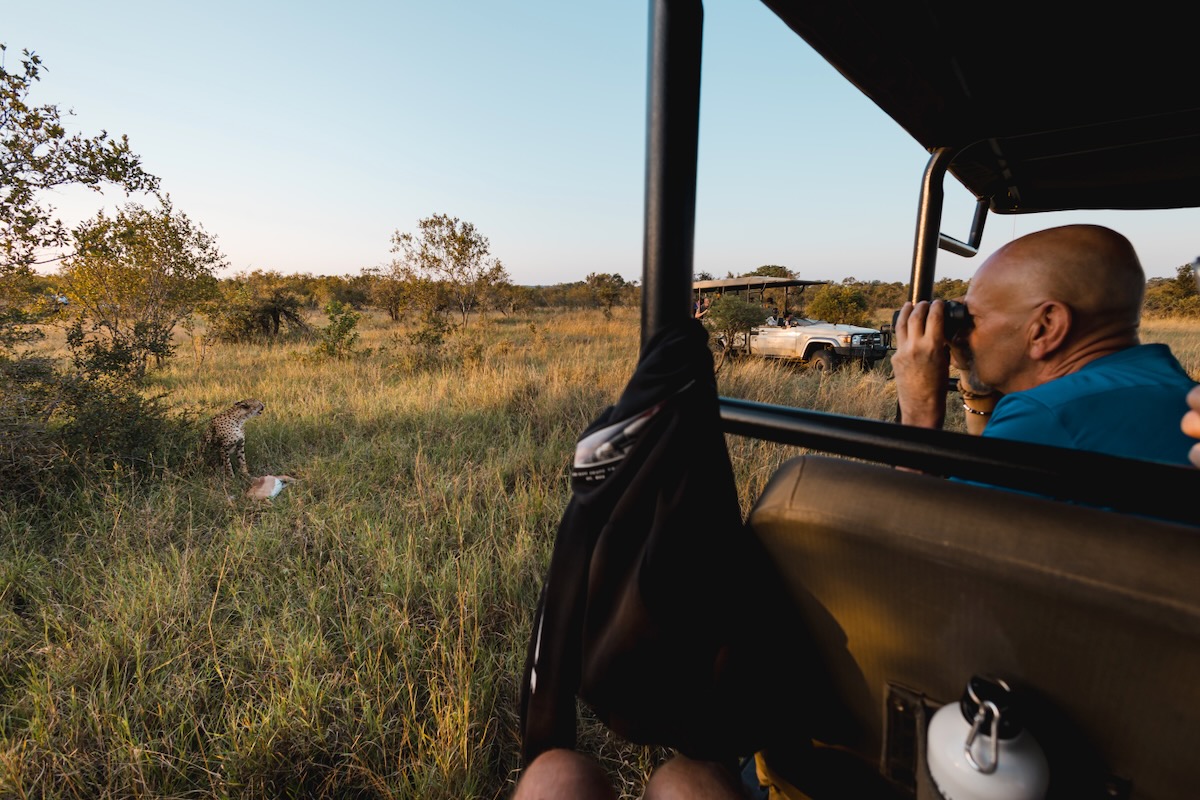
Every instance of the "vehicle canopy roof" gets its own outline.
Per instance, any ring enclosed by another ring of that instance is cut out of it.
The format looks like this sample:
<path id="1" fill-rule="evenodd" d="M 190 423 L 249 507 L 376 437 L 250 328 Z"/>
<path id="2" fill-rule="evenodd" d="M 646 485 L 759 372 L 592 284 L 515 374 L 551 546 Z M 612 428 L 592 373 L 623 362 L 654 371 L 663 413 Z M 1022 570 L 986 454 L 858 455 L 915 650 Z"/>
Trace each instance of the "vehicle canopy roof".
<path id="1" fill-rule="evenodd" d="M 1106 8 L 1077 2 L 1041 4 L 1031 13 L 1015 6 L 930 0 L 881 3 L 870 0 L 763 0 L 783 21 L 926 149 L 952 148 L 957 152 L 948 171 L 994 212 L 1003 214 L 1081 209 L 1147 209 L 1200 207 L 1200 85 L 1194 27 L 1185 22 L 1179 4 L 1158 1 Z"/>
<path id="2" fill-rule="evenodd" d="M 767 276 L 743 276 L 736 278 L 702 280 L 693 282 L 693 288 L 699 291 L 722 290 L 772 289 L 800 287 L 825 284 L 829 282 Z"/>

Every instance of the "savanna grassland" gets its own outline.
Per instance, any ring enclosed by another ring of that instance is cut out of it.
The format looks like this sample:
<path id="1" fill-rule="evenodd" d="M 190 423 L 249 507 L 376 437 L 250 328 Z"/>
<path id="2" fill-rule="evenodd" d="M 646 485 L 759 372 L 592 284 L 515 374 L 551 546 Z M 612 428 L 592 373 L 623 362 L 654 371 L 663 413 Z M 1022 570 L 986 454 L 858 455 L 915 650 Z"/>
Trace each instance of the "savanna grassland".
<path id="1" fill-rule="evenodd" d="M 149 381 L 191 425 L 197 443 L 203 419 L 242 398 L 261 399 L 266 411 L 245 425 L 251 474 L 289 474 L 298 480 L 270 503 L 245 499 L 245 481 L 225 478 L 196 458 L 166 464 L 152 480 L 120 472 L 35 511 L 10 504 L 0 509 L 0 797 L 28 798 L 500 798 L 510 794 L 518 766 L 517 696 L 529 625 L 559 519 L 569 497 L 567 469 L 576 436 L 621 391 L 635 364 L 638 310 L 618 308 L 610 321 L 597 311 L 477 318 L 433 352 L 414 349 L 404 325 L 365 315 L 360 326 L 362 354 L 348 359 L 312 358 L 312 343 L 204 346 L 181 332 L 179 354 Z M 880 419 L 892 417 L 896 398 L 886 369 L 840 371 L 825 378 L 780 365 L 740 359 L 720 371 L 722 394 Z M 730 437 L 729 442 L 743 504 L 747 510 L 778 463 L 796 449 Z M 581 740 L 629 789 L 660 754 L 623 744 L 588 723 Z M 1200 378 L 1200 322 L 1147 322 L 1144 339 L 1170 343 L 1194 377 Z M 947 425 L 961 430 L 961 410 Z"/>

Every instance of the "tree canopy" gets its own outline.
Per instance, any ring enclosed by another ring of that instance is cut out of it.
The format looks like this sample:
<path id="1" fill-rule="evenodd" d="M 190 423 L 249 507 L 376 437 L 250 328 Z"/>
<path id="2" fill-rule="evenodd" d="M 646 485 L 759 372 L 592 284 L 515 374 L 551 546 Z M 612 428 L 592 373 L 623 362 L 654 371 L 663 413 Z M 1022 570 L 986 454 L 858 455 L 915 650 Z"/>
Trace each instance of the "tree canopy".
<path id="1" fill-rule="evenodd" d="M 746 276 L 760 276 L 786 278 L 790 279 L 795 277 L 793 271 L 785 267 L 777 265 L 764 265 L 744 274 Z"/>
<path id="2" fill-rule="evenodd" d="M 58 277 L 52 284 L 34 271 L 34 265 L 61 259 L 57 251 L 72 244 L 72 234 L 44 198 L 49 191 L 74 184 L 100 192 L 107 185 L 129 192 L 158 190 L 158 179 L 143 170 L 124 137 L 68 135 L 63 118 L 71 114 L 52 104 L 36 105 L 28 97 L 44 68 L 38 55 L 24 50 L 18 70 L 9 71 L 4 65 L 5 44 L 0 44 L 0 437 L 7 443 L 0 455 L 0 497 L 39 496 L 61 491 L 71 483 L 65 480 L 120 467 L 135 471 L 154 468 L 162 444 L 182 440 L 163 406 L 128 378 L 129 353 L 105 346 L 89 349 L 80 324 L 67 332 L 76 370 L 61 370 L 55 359 L 21 347 L 44 337 L 40 323 L 73 309 L 64 305 Z"/>
<path id="3" fill-rule="evenodd" d="M 163 198 L 161 208 L 153 209 L 131 202 L 111 216 L 102 211 L 75 229 L 76 253 L 66 260 L 61 271 L 71 303 L 71 313 L 77 316 L 78 337 L 99 337 L 107 351 L 124 353 L 135 376 L 143 373 L 150 355 L 161 361 L 172 352 L 171 336 L 174 326 L 192 314 L 200 303 L 217 293 L 215 272 L 226 264 L 214 238 L 172 205 L 169 197 Z"/>
<path id="4" fill-rule="evenodd" d="M 763 323 L 763 314 L 760 306 L 735 293 L 727 293 L 715 298 L 703 320 L 703 324 L 714 334 L 714 340 L 718 347 L 715 366 L 719 370 L 736 341 L 745 337 L 753 326 Z"/>
<path id="5" fill-rule="evenodd" d="M 1200 292 L 1197 285 L 1198 278 L 1192 265 L 1184 264 L 1177 267 L 1175 278 L 1158 278 L 1148 281 L 1145 293 L 1144 308 L 1148 316 L 1171 316 L 1200 317 Z"/>
<path id="6" fill-rule="evenodd" d="M 623 278 L 617 273 L 591 273 L 586 276 L 586 281 L 594 296 L 597 303 L 602 309 L 606 318 L 611 319 L 613 306 L 619 302 L 627 284 Z"/>
<path id="7" fill-rule="evenodd" d="M 400 256 L 393 264 L 393 273 L 398 279 L 409 282 L 416 291 L 414 295 L 427 306 L 436 300 L 438 288 L 448 293 L 451 304 L 460 312 L 464 326 L 489 287 L 510 282 L 508 275 L 498 258 L 490 257 L 490 242 L 472 224 L 444 214 L 435 214 L 419 221 L 417 234 L 397 231 L 392 236 L 392 251 Z"/>
<path id="8" fill-rule="evenodd" d="M 140 157 L 132 153 L 126 137 L 113 138 L 105 131 L 90 137 L 79 134 L 69 135 L 63 123 L 64 114 L 56 104 L 32 105 L 28 97 L 31 87 L 41 79 L 42 61 L 34 52 L 24 50 L 20 68 L 10 72 L 0 65 L 0 275 L 33 267 L 46 249 L 65 247 L 70 241 L 70 232 L 41 196 L 46 190 L 69 185 L 85 186 L 100 193 L 105 185 L 117 186 L 128 192 L 158 190 L 158 179 L 142 169 Z M 0 43 L 0 55 L 7 49 Z"/>
<path id="9" fill-rule="evenodd" d="M 805 313 L 808 317 L 838 324 L 864 325 L 867 321 L 868 302 L 864 294 L 854 286 L 827 284 L 820 287 L 807 304 Z"/>

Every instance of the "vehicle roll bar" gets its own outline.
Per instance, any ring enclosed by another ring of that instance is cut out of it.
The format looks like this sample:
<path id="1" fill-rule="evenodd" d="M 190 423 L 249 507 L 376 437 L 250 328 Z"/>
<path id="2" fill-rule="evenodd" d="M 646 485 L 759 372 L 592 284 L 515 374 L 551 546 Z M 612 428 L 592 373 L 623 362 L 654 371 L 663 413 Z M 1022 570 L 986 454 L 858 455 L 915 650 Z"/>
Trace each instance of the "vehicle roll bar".
<path id="1" fill-rule="evenodd" d="M 654 333 L 671 321 L 688 316 L 692 291 L 703 11 L 700 0 L 651 0 L 646 156 L 641 344 L 643 348 Z"/>
<path id="2" fill-rule="evenodd" d="M 967 243 L 940 232 L 943 217 L 944 181 L 950 165 L 959 151 L 955 148 L 944 147 L 933 151 L 924 173 L 918 205 L 918 215 L 914 245 L 909 299 L 915 302 L 932 299 L 932 289 L 935 279 L 935 267 L 938 248 L 965 257 L 972 257 L 978 253 L 990 204 L 989 198 L 978 198 Z"/>
<path id="3" fill-rule="evenodd" d="M 1050 498 L 1079 502 L 1120 512 L 1179 522 L 1195 526 L 1200 525 L 1200 505 L 1194 501 L 1197 475 L 1195 468 L 1127 459 L 1104 454 L 897 424 L 883 421 L 724 397 L 720 399 L 723 428 L 726 432 L 894 466 L 905 467 L 932 474 L 1010 488 Z"/>

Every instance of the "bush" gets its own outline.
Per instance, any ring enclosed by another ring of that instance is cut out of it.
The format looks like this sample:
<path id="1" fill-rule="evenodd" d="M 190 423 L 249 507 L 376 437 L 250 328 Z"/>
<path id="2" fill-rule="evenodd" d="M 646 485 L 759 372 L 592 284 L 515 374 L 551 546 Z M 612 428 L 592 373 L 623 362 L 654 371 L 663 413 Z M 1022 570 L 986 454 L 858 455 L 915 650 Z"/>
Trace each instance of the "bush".
<path id="1" fill-rule="evenodd" d="M 731 351 L 733 343 L 738 337 L 746 335 L 752 327 L 763 323 L 764 317 L 761 307 L 746 300 L 740 295 L 729 293 L 716 298 L 703 318 L 704 324 L 716 338 L 718 344 L 715 368 L 719 370 L 725 358 Z"/>
<path id="2" fill-rule="evenodd" d="M 450 324 L 438 313 L 427 313 L 423 320 L 421 327 L 399 340 L 393 361 L 394 366 L 402 372 L 412 373 L 429 371 L 443 366 L 445 359 L 444 351 L 447 337 L 451 330 Z"/>
<path id="3" fill-rule="evenodd" d="M 172 357 L 175 347 L 170 340 L 170 332 L 140 323 L 134 325 L 128 335 L 96 335 L 97 327 L 86 329 L 82 320 L 78 319 L 67 328 L 67 342 L 75 369 L 83 374 L 95 377 L 102 375 L 123 375 L 135 380 L 144 378 L 148 359 L 153 358 L 159 364 Z"/>
<path id="4" fill-rule="evenodd" d="M 285 338 L 297 338 L 311 333 L 309 327 L 301 315 L 302 304 L 300 298 L 285 289 L 275 288 L 260 294 L 249 286 L 239 286 L 226 293 L 219 303 L 211 305 L 203 312 L 208 321 L 208 335 L 219 342 L 238 343 L 269 341 Z"/>
<path id="5" fill-rule="evenodd" d="M 101 372 L 58 372 L 49 360 L 25 356 L 0 358 L 0 498 L 28 501 L 69 492 L 83 484 L 102 481 L 114 472 L 150 476 L 169 466 L 186 464 L 193 450 L 194 422 L 185 415 L 171 416 L 163 401 L 167 395 L 145 396 L 135 381 L 124 375 Z"/>
<path id="6" fill-rule="evenodd" d="M 337 300 L 330 302 L 324 309 L 330 323 L 318 331 L 318 341 L 314 348 L 314 353 L 319 356 L 342 359 L 365 353 L 361 353 L 355 349 L 360 335 L 356 329 L 362 315 Z"/>
<path id="7" fill-rule="evenodd" d="M 49 418 L 55 405 L 52 380 L 53 368 L 48 359 L 27 357 L 20 358 L 1 357 L 0 362 L 0 497 L 21 496 L 35 492 L 61 459 L 61 453 L 48 430 Z"/>

